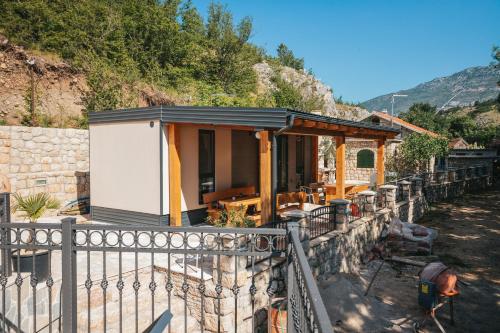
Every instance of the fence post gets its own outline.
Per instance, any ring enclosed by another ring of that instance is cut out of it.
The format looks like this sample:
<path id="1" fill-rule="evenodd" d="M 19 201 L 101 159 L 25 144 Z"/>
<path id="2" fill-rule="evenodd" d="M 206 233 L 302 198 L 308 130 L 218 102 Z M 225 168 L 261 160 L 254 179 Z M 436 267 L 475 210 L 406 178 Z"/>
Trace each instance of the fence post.
<path id="1" fill-rule="evenodd" d="M 334 212 L 335 226 L 335 230 L 346 231 L 348 228 L 348 207 L 350 203 L 350 201 L 345 199 L 335 199 L 330 201 L 330 206 L 333 207 Z"/>
<path id="2" fill-rule="evenodd" d="M 297 233 L 299 228 L 298 222 L 291 221 L 287 223 L 288 250 L 287 255 L 287 307 L 288 305 L 287 314 L 287 332 L 295 332 L 294 322 L 293 317 L 293 309 L 292 305 L 295 300 L 294 297 L 294 291 L 299 288 L 295 284 L 295 271 L 294 262 L 292 256 L 292 248 L 293 246 L 292 233 Z"/>
<path id="3" fill-rule="evenodd" d="M 368 190 L 366 190 L 358 193 L 359 196 L 361 196 L 361 200 L 362 204 L 361 205 L 362 209 L 363 217 L 372 217 L 375 215 L 376 207 L 375 198 L 376 192 Z"/>
<path id="4" fill-rule="evenodd" d="M 289 211 L 282 214 L 283 216 L 290 219 L 289 223 L 287 223 L 287 229 L 290 223 L 297 223 L 297 229 L 302 246 L 306 255 L 309 251 L 310 233 L 310 226 L 311 228 L 310 220 L 308 224 L 308 214 L 302 211 L 297 210 L 295 211 Z"/>
<path id="5" fill-rule="evenodd" d="M 400 185 L 401 183 L 402 191 L 402 197 L 404 201 L 410 201 L 411 197 L 411 182 L 406 180 L 404 180 L 399 182 Z"/>
<path id="6" fill-rule="evenodd" d="M 448 171 L 448 181 L 452 183 L 454 183 L 456 180 L 456 169 L 454 168 L 449 168 Z"/>
<path id="7" fill-rule="evenodd" d="M 378 188 L 382 191 L 382 195 L 385 200 L 384 208 L 390 208 L 388 209 L 393 210 L 395 209 L 396 197 L 396 191 L 398 187 L 395 185 L 383 185 Z"/>
<path id="8" fill-rule="evenodd" d="M 62 315 L 63 325 L 63 332 L 76 332 L 77 324 L 77 311 L 76 302 L 77 304 L 76 287 L 77 281 L 76 252 L 73 248 L 74 234 L 73 226 L 77 223 L 75 218 L 64 218 L 62 221 L 62 284 L 61 288 L 62 296 L 62 305 L 63 311 Z"/>
<path id="9" fill-rule="evenodd" d="M 423 182 L 422 178 L 418 177 L 413 177 L 412 180 L 412 182 L 415 182 L 415 196 L 418 198 L 422 196 L 423 190 Z"/>
<path id="10" fill-rule="evenodd" d="M 2 204 L 1 211 L 2 209 L 1 220 L 1 224 L 10 224 L 11 220 L 10 213 L 10 193 L 6 192 L 0 194 L 2 199 Z M 1 261 L 2 269 L 2 274 L 7 277 L 12 276 L 12 271 L 11 260 L 10 255 L 11 253 L 9 249 L 5 248 L 2 252 L 2 263 Z M 1 237 L 2 245 L 9 244 L 11 243 L 11 234 L 10 229 L 2 229 Z"/>

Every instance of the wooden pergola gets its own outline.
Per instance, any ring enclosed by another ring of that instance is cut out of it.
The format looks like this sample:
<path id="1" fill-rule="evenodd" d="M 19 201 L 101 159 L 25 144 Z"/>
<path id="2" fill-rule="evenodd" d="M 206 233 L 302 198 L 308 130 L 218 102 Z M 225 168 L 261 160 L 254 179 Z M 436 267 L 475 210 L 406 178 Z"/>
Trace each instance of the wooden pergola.
<path id="1" fill-rule="evenodd" d="M 400 132 L 392 128 L 366 123 L 345 120 L 285 109 L 271 109 L 285 112 L 286 120 L 283 127 L 270 126 L 248 125 L 240 121 L 230 124 L 226 122 L 219 124 L 213 120 L 201 122 L 205 126 L 218 126 L 242 130 L 255 131 L 260 133 L 259 154 L 259 162 L 261 209 L 261 222 L 265 223 L 273 219 L 276 196 L 277 181 L 276 156 L 276 137 L 280 135 L 303 135 L 312 137 L 312 160 L 311 165 L 313 181 L 317 181 L 318 169 L 318 153 L 319 147 L 318 142 L 319 136 L 335 137 L 336 149 L 336 193 L 339 198 L 344 198 L 346 185 L 345 172 L 346 137 L 369 139 L 375 140 L 377 144 L 376 173 L 376 184 L 384 184 L 385 162 L 384 158 L 385 152 L 385 141 L 393 138 Z M 200 126 L 200 122 L 174 121 L 167 121 L 166 126 L 168 133 L 168 146 L 169 158 L 168 165 L 170 185 L 169 189 L 170 225 L 180 225 L 181 217 L 181 170 L 180 143 L 178 126 Z"/>

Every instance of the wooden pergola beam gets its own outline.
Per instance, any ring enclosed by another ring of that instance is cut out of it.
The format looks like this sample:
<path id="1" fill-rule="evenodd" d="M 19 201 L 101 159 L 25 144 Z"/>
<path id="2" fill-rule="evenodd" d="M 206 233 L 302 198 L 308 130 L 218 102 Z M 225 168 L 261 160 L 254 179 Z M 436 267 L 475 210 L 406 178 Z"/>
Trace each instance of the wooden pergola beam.
<path id="1" fill-rule="evenodd" d="M 173 124 L 167 124 L 168 142 L 169 187 L 169 215 L 170 219 L 169 224 L 172 226 L 182 226 L 181 211 L 181 168 L 180 145 L 180 136 L 179 125 Z"/>
<path id="2" fill-rule="evenodd" d="M 271 184 L 271 162 L 272 158 L 271 151 L 271 144 L 269 140 L 269 131 L 260 131 L 259 149 L 260 161 L 259 160 L 260 168 L 260 187 L 261 209 L 261 219 L 260 223 L 264 224 L 271 221 L 272 209 L 272 200 L 271 191 L 272 193 Z"/>
<path id="3" fill-rule="evenodd" d="M 345 149 L 346 151 L 345 142 L 345 136 L 336 136 L 336 176 L 335 175 L 336 181 L 336 197 L 344 199 L 345 197 Z"/>
<path id="4" fill-rule="evenodd" d="M 376 171 L 376 183 L 377 185 L 381 185 L 385 183 L 385 139 L 380 139 L 378 140 L 377 141 L 377 150 Z"/>
<path id="5" fill-rule="evenodd" d="M 339 130 L 335 131 L 326 129 L 311 128 L 299 127 L 293 127 L 285 132 L 285 134 L 294 135 L 301 135 L 324 136 L 348 136 L 347 133 Z M 361 132 L 355 134 L 351 134 L 352 137 L 359 138 L 376 140 L 385 138 L 387 132 L 381 132 L 377 135 L 369 134 L 364 134 Z"/>
<path id="6" fill-rule="evenodd" d="M 304 120 L 303 124 L 301 125 L 304 127 L 311 128 L 316 127 L 318 123 L 316 121 Z"/>

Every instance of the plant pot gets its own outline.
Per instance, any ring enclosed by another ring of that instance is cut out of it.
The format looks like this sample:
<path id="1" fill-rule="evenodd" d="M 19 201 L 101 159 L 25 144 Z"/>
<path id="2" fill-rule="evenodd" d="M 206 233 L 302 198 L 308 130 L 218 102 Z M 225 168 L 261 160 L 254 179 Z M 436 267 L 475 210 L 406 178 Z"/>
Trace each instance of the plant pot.
<path id="1" fill-rule="evenodd" d="M 269 313 L 271 320 L 271 328 L 270 332 L 275 333 L 283 333 L 287 332 L 287 305 L 286 300 L 282 300 L 277 302 L 272 305 Z"/>
<path id="2" fill-rule="evenodd" d="M 41 250 L 37 250 L 34 254 L 31 252 L 26 252 L 22 253 L 18 256 L 18 250 L 12 252 L 12 264 L 14 272 L 25 273 L 31 273 L 33 268 L 33 258 L 35 261 L 35 268 L 34 275 L 37 277 L 38 283 L 46 281 L 49 275 L 49 255 L 48 251 Z M 18 257 L 19 259 L 19 267 L 18 264 Z"/>

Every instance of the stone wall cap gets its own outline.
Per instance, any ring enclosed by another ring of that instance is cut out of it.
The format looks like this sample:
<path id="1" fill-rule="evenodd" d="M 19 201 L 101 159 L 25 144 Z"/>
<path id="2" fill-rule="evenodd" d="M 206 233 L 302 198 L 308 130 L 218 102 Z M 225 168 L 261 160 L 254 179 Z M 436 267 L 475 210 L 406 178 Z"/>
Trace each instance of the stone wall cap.
<path id="1" fill-rule="evenodd" d="M 305 212 L 297 209 L 297 210 L 286 211 L 286 212 L 281 213 L 282 216 L 292 218 L 304 218 L 308 216 L 309 215 Z"/>
<path id="2" fill-rule="evenodd" d="M 414 176 L 416 177 L 412 177 L 411 179 L 417 181 L 419 181 L 424 180 L 420 177 Z"/>
<path id="3" fill-rule="evenodd" d="M 412 183 L 410 181 L 404 180 L 397 183 L 399 183 L 400 184 L 405 185 L 409 185 Z"/>
<path id="4" fill-rule="evenodd" d="M 338 205 L 347 204 L 351 203 L 351 201 L 346 199 L 334 199 L 329 201 L 331 205 Z"/>
<path id="5" fill-rule="evenodd" d="M 383 185 L 379 187 L 382 189 L 395 189 L 399 188 L 395 185 L 394 185 L 386 184 L 388 185 Z"/>
<path id="6" fill-rule="evenodd" d="M 365 190 L 357 193 L 360 195 L 373 196 L 377 194 L 377 192 L 369 190 Z"/>

